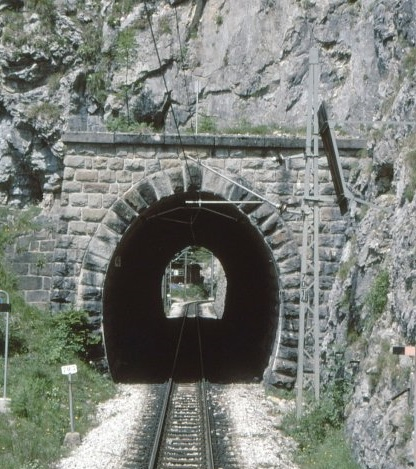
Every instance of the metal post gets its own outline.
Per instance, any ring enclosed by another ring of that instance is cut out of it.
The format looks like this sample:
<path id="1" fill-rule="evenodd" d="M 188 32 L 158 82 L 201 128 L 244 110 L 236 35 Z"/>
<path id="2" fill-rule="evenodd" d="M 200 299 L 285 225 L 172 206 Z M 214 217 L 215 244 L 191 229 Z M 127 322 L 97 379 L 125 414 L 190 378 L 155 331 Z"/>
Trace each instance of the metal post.
<path id="1" fill-rule="evenodd" d="M 4 372 L 3 393 L 3 399 L 7 399 L 7 387 L 8 365 L 8 361 L 9 339 L 9 324 L 10 302 L 9 295 L 6 291 L 0 290 L 0 294 L 4 295 L 5 299 L 5 303 L 1 302 L 2 306 L 1 311 L 6 312 L 5 325 L 5 340 L 4 363 Z"/>
<path id="2" fill-rule="evenodd" d="M 314 293 L 313 324 L 314 348 L 314 358 L 313 362 L 314 382 L 315 399 L 319 402 L 320 392 L 320 321 L 319 317 L 320 303 L 319 250 L 319 227 L 320 209 L 317 201 L 320 195 L 319 192 L 319 133 L 318 110 L 318 94 L 319 72 L 319 58 L 317 49 L 312 49 L 310 58 L 313 74 L 313 142 L 314 184 L 314 196 L 316 201 L 314 203 L 314 218 L 313 223 L 314 227 L 313 274 Z"/>
<path id="3" fill-rule="evenodd" d="M 318 49 L 311 49 L 309 61 L 309 80 L 308 103 L 307 136 L 306 138 L 304 196 L 302 203 L 303 229 L 302 234 L 301 265 L 298 349 L 297 384 L 296 410 L 297 418 L 301 417 L 303 402 L 303 389 L 305 385 L 305 361 L 312 361 L 313 385 L 316 399 L 319 400 L 320 377 L 319 362 L 320 355 L 319 344 L 320 333 L 319 320 L 319 302 L 320 298 L 319 273 L 319 208 L 318 204 L 319 192 L 319 176 L 318 172 L 319 144 L 318 134 L 319 126 L 317 116 L 318 107 L 317 103 L 319 72 Z M 310 333 L 314 345 L 312 357 L 305 348 L 305 339 Z M 310 292 L 313 288 L 313 310 L 310 305 Z M 312 327 L 310 328 L 308 322 L 308 312 L 312 318 Z M 311 190 L 313 185 L 313 201 L 310 200 Z"/>
<path id="4" fill-rule="evenodd" d="M 185 257 L 184 274 L 184 295 L 186 301 L 187 299 L 187 256 L 188 250 L 186 250 L 185 253 Z"/>
<path id="5" fill-rule="evenodd" d="M 9 313 L 7 310 L 6 314 L 6 318 L 5 339 L 5 354 L 4 358 L 5 362 L 4 367 L 4 379 L 3 394 L 3 398 L 6 399 L 7 395 L 7 382 L 8 364 L 8 360 L 9 338 Z"/>
<path id="6" fill-rule="evenodd" d="M 195 121 L 195 130 L 196 136 L 198 133 L 198 117 L 199 99 L 199 81 L 197 80 L 195 84 L 196 102 Z"/>
<path id="7" fill-rule="evenodd" d="M 415 352 L 414 359 L 414 374 L 413 379 L 414 377 L 413 392 L 413 401 L 414 419 L 413 424 L 414 422 L 413 434 L 414 432 L 413 438 L 414 436 L 413 446 L 414 444 L 414 467 L 416 467 L 416 354 Z"/>
<path id="8" fill-rule="evenodd" d="M 210 298 L 214 298 L 213 290 L 214 288 L 214 256 L 212 252 L 211 253 L 211 279 L 210 294 Z"/>
<path id="9" fill-rule="evenodd" d="M 72 384 L 72 373 L 68 374 L 69 392 L 69 406 L 70 420 L 71 432 L 74 433 L 75 431 L 74 416 L 73 407 L 73 403 Z"/>
<path id="10" fill-rule="evenodd" d="M 172 266 L 172 262 L 170 262 L 169 265 L 169 276 L 168 295 L 168 303 L 169 309 L 170 309 L 172 302 Z"/>

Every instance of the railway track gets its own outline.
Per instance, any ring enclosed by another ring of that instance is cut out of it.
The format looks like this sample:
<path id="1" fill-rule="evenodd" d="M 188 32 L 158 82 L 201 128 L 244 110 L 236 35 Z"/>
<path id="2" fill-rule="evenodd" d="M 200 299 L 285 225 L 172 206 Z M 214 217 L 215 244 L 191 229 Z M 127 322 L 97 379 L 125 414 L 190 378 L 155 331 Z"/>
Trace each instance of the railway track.
<path id="1" fill-rule="evenodd" d="M 189 303 L 186 309 L 178 342 L 171 377 L 168 383 L 152 453 L 148 469 L 167 469 L 171 468 L 192 469 L 196 468 L 213 469 L 214 467 L 209 410 L 207 392 L 207 385 L 204 378 L 203 355 L 201 333 L 198 315 L 198 304 Z M 184 352 L 183 344 L 185 327 L 193 327 L 196 340 L 196 351 L 199 358 L 198 362 L 199 367 L 198 371 L 200 380 L 192 382 L 175 382 L 175 377 L 181 361 L 181 353 L 188 353 L 189 349 Z M 193 318 L 188 320 L 188 316 Z"/>
<path id="2" fill-rule="evenodd" d="M 214 408 L 210 398 L 210 385 L 204 378 L 203 352 L 200 320 L 198 316 L 198 304 L 189 303 L 183 319 L 172 367 L 171 377 L 165 385 L 164 391 L 159 387 L 155 394 L 159 396 L 149 408 L 149 417 L 146 424 L 142 429 L 135 448 L 123 467 L 130 469 L 212 469 L 222 467 L 229 469 L 239 469 L 238 461 L 228 442 L 224 443 L 224 437 L 229 431 L 221 410 Z M 189 354 L 196 357 L 191 375 L 193 379 L 186 379 L 189 368 Z M 186 367 L 182 366 L 185 361 Z"/>
<path id="3" fill-rule="evenodd" d="M 206 391 L 204 381 L 189 383 L 172 383 L 168 384 L 166 408 L 160 422 L 160 428 L 156 436 L 154 448 L 149 465 L 149 469 L 166 469 L 171 468 L 192 469 L 197 468 L 214 469 L 214 464 L 208 410 L 206 404 Z"/>

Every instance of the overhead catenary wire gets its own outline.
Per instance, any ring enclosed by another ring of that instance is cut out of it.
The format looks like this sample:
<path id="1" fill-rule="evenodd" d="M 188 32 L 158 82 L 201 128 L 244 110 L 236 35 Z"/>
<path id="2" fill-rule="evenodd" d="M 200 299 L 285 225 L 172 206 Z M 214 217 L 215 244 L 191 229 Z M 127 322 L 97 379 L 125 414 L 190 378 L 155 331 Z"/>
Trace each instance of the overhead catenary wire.
<path id="1" fill-rule="evenodd" d="M 179 21 L 177 8 L 175 3 L 174 7 L 176 27 L 176 31 L 178 39 L 179 46 L 180 52 L 179 56 L 180 58 L 181 69 L 183 73 L 183 78 L 185 89 L 186 94 L 187 104 L 189 107 L 191 105 L 191 101 L 187 78 L 184 72 L 184 50 L 182 44 L 181 36 L 180 31 Z M 192 119 L 191 122 L 191 127 L 194 131 Z"/>
<path id="2" fill-rule="evenodd" d="M 174 123 L 178 137 L 182 153 L 191 182 L 193 182 L 193 176 L 188 163 L 189 160 L 215 174 L 242 189 L 263 201 L 282 211 L 284 208 L 283 204 L 273 202 L 269 199 L 241 184 L 211 167 L 201 162 L 198 158 L 194 158 L 186 154 L 177 118 L 170 99 L 169 103 Z M 159 52 L 151 18 L 151 15 L 147 5 L 147 0 L 144 4 L 145 11 L 151 34 L 152 39 L 160 69 L 163 70 L 161 58 Z M 171 91 L 168 86 L 164 73 L 162 73 L 162 78 L 167 95 L 170 95 Z"/>
<path id="3" fill-rule="evenodd" d="M 187 170 L 191 181 L 193 182 L 193 176 L 189 166 L 184 147 L 177 119 L 176 114 L 173 108 L 171 99 L 169 99 L 169 104 L 173 119 L 176 130 L 184 158 Z M 162 63 L 158 48 L 157 43 L 155 36 L 152 22 L 150 12 L 147 5 L 147 1 L 145 1 L 144 4 L 145 11 L 151 34 L 152 39 L 160 69 L 163 70 Z M 165 89 L 168 97 L 170 96 L 172 90 L 169 90 L 165 76 L 165 75 L 162 71 L 162 78 Z"/>

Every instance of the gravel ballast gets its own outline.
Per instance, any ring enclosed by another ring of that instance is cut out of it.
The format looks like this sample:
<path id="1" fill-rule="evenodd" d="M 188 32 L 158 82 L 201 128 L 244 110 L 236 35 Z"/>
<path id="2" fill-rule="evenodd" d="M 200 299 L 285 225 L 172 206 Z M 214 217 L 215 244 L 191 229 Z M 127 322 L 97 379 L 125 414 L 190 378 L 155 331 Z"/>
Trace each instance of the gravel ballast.
<path id="1" fill-rule="evenodd" d="M 241 460 L 241 469 L 277 468 L 282 469 L 298 469 L 292 461 L 296 446 L 293 440 L 284 435 L 279 428 L 282 416 L 293 408 L 293 403 L 280 399 L 266 397 L 263 387 L 259 384 L 236 384 L 224 386 L 223 392 L 224 406 L 228 407 L 233 429 L 231 437 Z M 82 438 L 81 445 L 74 449 L 70 454 L 51 467 L 54 469 L 120 469 L 127 457 L 131 443 L 139 427 L 142 413 L 149 391 L 149 386 L 144 384 L 119 385 L 116 397 L 98 405 L 96 418 L 97 426 Z"/>

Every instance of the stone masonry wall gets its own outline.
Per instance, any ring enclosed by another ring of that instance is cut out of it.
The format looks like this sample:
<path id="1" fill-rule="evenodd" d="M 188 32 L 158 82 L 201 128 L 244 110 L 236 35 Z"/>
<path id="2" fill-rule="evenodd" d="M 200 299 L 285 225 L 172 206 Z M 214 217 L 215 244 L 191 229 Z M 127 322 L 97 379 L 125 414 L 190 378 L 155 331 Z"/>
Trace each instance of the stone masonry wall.
<path id="1" fill-rule="evenodd" d="M 283 302 L 281 332 L 278 365 L 285 375 L 293 376 L 296 357 L 299 292 L 300 251 L 303 221 L 299 210 L 304 187 L 305 158 L 288 158 L 304 152 L 304 140 L 292 138 L 185 136 L 181 138 L 167 135 L 121 135 L 106 133 L 66 133 L 63 140 L 66 145 L 62 189 L 49 208 L 41 214 L 42 230 L 31 237 L 22 238 L 15 247 L 13 264 L 20 278 L 20 285 L 28 302 L 57 311 L 74 306 L 86 309 L 100 328 L 102 287 L 109 261 L 121 236 L 141 210 L 163 197 L 188 188 L 187 170 L 196 174 L 203 190 L 231 199 L 230 194 L 238 194 L 232 184 L 198 166 L 197 161 L 215 169 L 249 187 L 270 200 L 287 205 L 287 210 L 278 215 L 272 205 L 265 203 L 249 214 L 252 223 L 258 226 L 273 253 L 279 272 L 280 297 Z M 337 204 L 328 204 L 321 207 L 321 227 L 320 242 L 322 304 L 332 284 L 338 267 L 348 220 L 341 217 Z M 346 176 L 356 160 L 358 150 L 364 146 L 362 141 L 340 141 L 339 147 Z M 330 196 L 334 191 L 324 155 L 319 160 L 319 174 L 321 194 Z M 245 211 L 243 200 L 240 208 Z M 184 161 L 187 155 L 193 159 Z M 325 307 L 321 315 L 325 318 Z"/>

